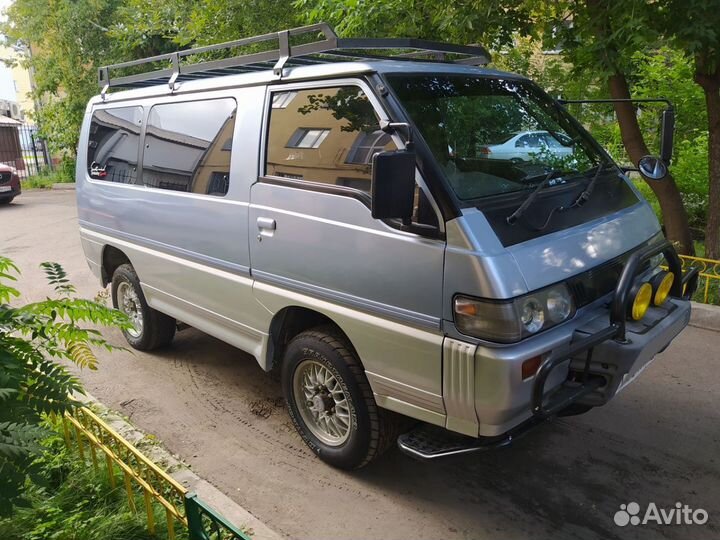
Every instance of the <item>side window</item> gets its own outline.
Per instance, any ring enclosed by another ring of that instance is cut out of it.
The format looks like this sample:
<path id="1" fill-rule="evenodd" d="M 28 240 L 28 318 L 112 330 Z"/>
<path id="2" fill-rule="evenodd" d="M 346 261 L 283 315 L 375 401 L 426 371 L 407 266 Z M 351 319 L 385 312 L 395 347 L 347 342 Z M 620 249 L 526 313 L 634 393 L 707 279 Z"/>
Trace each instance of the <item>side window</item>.
<path id="1" fill-rule="evenodd" d="M 372 156 L 379 151 L 396 149 L 391 137 L 378 130 L 379 120 L 367 96 L 356 86 L 335 87 L 273 93 L 269 127 L 265 174 L 275 176 L 349 187 L 370 193 Z"/>
<path id="2" fill-rule="evenodd" d="M 137 160 L 143 109 L 138 106 L 96 110 L 93 114 L 91 121 L 87 155 L 87 172 L 92 179 L 131 184 L 137 183 Z"/>
<path id="3" fill-rule="evenodd" d="M 524 147 L 528 147 L 530 144 L 529 136 L 528 135 L 524 135 L 517 140 L 515 144 L 515 147 L 519 148 Z"/>
<path id="4" fill-rule="evenodd" d="M 230 98 L 156 105 L 150 111 L 144 144 L 142 181 L 149 187 L 217 196 L 224 196 L 228 192 L 232 143 L 236 113 L 236 101 Z"/>
<path id="5" fill-rule="evenodd" d="M 540 148 L 541 146 L 541 139 L 540 135 L 535 133 L 536 134 L 532 134 L 528 135 L 529 146 L 533 148 Z"/>

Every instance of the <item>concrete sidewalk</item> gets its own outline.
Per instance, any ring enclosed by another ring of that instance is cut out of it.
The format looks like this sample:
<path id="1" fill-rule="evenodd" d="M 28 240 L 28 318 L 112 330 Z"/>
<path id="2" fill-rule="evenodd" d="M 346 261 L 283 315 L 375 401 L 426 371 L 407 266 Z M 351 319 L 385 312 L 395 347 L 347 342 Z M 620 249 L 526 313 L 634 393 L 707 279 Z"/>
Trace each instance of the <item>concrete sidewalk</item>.
<path id="1" fill-rule="evenodd" d="M 713 331 L 720 332 L 720 306 L 709 305 L 693 302 L 692 305 L 692 311 L 690 325 L 695 327 Z"/>

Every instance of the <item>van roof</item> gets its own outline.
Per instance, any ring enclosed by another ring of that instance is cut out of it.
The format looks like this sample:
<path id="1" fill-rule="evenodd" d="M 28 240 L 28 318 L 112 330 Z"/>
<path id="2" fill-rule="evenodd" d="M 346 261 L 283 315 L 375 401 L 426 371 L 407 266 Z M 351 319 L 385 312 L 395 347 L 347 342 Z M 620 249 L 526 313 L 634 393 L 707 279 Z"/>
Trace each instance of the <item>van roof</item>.
<path id="1" fill-rule="evenodd" d="M 98 81 L 102 91 L 98 98 L 103 101 L 115 101 L 173 92 L 206 90 L 235 86 L 265 84 L 280 80 L 318 79 L 370 72 L 431 72 L 478 73 L 478 66 L 486 66 L 491 57 L 482 45 L 462 45 L 409 38 L 339 38 L 327 23 L 318 24 L 140 59 L 102 67 L 98 70 Z M 512 75 L 490 70 L 480 70 L 484 74 L 508 77 Z M 110 97 L 105 95 L 110 88 L 123 88 L 129 91 L 115 93 Z"/>

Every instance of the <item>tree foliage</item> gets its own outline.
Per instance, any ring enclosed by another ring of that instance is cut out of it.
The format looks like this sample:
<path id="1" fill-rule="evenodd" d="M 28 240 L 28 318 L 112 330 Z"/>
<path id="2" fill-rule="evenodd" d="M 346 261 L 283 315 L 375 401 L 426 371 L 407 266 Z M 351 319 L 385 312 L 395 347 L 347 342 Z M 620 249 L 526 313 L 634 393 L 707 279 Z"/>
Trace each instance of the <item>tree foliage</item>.
<path id="1" fill-rule="evenodd" d="M 96 369 L 97 359 L 92 348 L 114 349 L 96 329 L 84 327 L 85 324 L 123 327 L 130 325 L 128 319 L 121 313 L 94 302 L 75 297 L 75 290 L 62 267 L 55 263 L 45 263 L 41 265 L 55 292 L 55 297 L 17 307 L 10 306 L 9 302 L 19 296 L 19 291 L 8 284 L 16 280 L 19 270 L 9 259 L 0 256 L 0 515 L 10 513 L 13 507 L 23 503 L 22 488 L 27 476 L 34 474 L 34 461 L 41 449 L 38 442 L 46 434 L 41 422 L 46 415 L 62 414 L 73 406 L 71 394 L 82 390 L 79 380 L 71 374 L 61 362 L 68 361 L 85 368 Z"/>
<path id="2" fill-rule="evenodd" d="M 22 62 L 33 71 L 36 88 L 33 96 L 42 106 L 37 113 L 36 121 L 40 129 L 40 135 L 48 140 L 54 152 L 62 152 L 74 155 L 79 135 L 79 129 L 88 98 L 97 92 L 97 66 L 116 58 L 113 54 L 115 47 L 105 32 L 107 21 L 111 20 L 120 0 L 20 0 L 9 7 L 6 14 L 8 18 L 0 30 L 10 42 L 17 42 L 24 46 L 29 53 Z"/>
<path id="3" fill-rule="evenodd" d="M 668 97 L 676 104 L 678 124 L 677 152 L 670 181 L 648 185 L 664 209 L 667 233 L 689 251 L 689 228 L 683 200 L 688 204 L 688 194 L 708 201 L 707 212 L 690 211 L 690 222 L 697 227 L 708 223 L 706 233 L 712 245 L 720 229 L 720 9 L 705 0 L 559 0 L 552 2 L 536 0 L 441 0 L 293 0 L 155 0 L 15 0 L 2 31 L 12 40 L 32 44 L 33 56 L 26 62 L 34 68 L 38 84 L 37 98 L 46 104 L 38 118 L 42 133 L 55 148 L 73 154 L 86 101 L 97 92 L 96 69 L 98 65 L 256 35 L 308 23 L 327 21 L 343 36 L 404 36 L 465 43 L 482 43 L 492 51 L 496 66 L 529 75 L 553 94 L 572 98 L 623 97 Z M 644 107 L 637 122 L 634 107 L 620 104 L 614 108 L 618 122 L 608 122 L 612 107 L 572 109 L 616 157 L 635 162 L 646 151 L 657 151 L 657 108 Z M 705 187 L 700 189 L 698 178 L 705 176 Z M 698 164 L 704 154 L 707 165 Z M 562 54 L 543 54 L 552 49 Z"/>

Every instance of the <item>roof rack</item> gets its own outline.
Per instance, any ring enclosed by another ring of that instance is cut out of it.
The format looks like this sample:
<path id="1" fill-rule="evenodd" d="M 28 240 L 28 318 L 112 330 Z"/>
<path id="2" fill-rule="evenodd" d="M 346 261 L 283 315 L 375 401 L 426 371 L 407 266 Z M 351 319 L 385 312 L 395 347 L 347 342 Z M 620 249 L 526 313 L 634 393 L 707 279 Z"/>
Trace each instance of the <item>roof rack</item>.
<path id="1" fill-rule="evenodd" d="M 432 61 L 449 62 L 470 65 L 486 65 L 490 59 L 488 51 L 480 45 L 461 45 L 410 38 L 340 38 L 326 22 L 312 25 L 201 47 L 110 65 L 99 68 L 98 79 L 103 95 L 110 87 L 137 88 L 167 83 L 172 91 L 176 82 L 273 69 L 275 76 L 282 77 L 283 68 L 364 59 L 387 59 L 411 61 Z M 182 62 L 189 57 L 261 44 L 272 44 L 277 42 L 277 48 L 261 52 L 253 52 L 222 59 L 202 60 L 192 63 Z M 111 78 L 111 70 L 134 70 L 142 66 L 149 67 L 155 63 L 164 63 L 164 68 Z M 314 33 L 320 40 L 291 46 L 289 38 L 301 36 L 311 38 Z"/>

